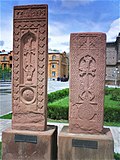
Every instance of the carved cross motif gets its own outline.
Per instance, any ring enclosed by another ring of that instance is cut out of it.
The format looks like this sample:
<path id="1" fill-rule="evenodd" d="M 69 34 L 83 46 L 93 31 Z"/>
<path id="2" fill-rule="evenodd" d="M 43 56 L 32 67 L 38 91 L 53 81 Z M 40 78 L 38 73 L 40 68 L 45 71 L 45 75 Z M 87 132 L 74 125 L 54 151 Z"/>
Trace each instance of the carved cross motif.
<path id="1" fill-rule="evenodd" d="M 95 73 L 96 69 L 94 65 L 95 64 L 95 60 L 90 56 L 88 55 L 84 57 L 83 57 L 80 62 L 80 66 L 79 69 L 80 73 L 80 77 L 84 77 L 85 89 L 86 91 L 89 87 L 89 76 L 91 75 L 93 78 L 95 75 Z"/>
<path id="2" fill-rule="evenodd" d="M 80 72 L 79 74 L 84 85 L 84 89 L 83 90 L 80 94 L 79 96 L 80 100 L 78 104 L 80 105 L 79 112 L 79 114 L 78 114 L 81 119 L 89 119 L 89 120 L 93 118 L 95 114 L 94 110 L 92 106 L 97 104 L 92 100 L 96 97 L 95 96 L 91 88 L 92 83 L 95 76 L 96 68 L 95 63 L 96 65 L 95 59 L 92 57 L 88 55 L 87 55 L 85 56 L 80 59 L 79 66 L 79 72 Z M 86 110 L 86 112 L 83 111 Z"/>
<path id="3" fill-rule="evenodd" d="M 28 38 L 27 42 L 24 47 L 24 54 L 26 62 L 26 64 L 24 66 L 24 70 L 26 73 L 27 77 L 27 81 L 32 81 L 33 72 L 35 71 L 35 67 L 33 65 L 35 64 L 32 64 L 32 55 L 35 55 L 35 50 L 36 50 L 34 46 L 33 45 L 33 38 L 31 37 L 29 38 Z"/>

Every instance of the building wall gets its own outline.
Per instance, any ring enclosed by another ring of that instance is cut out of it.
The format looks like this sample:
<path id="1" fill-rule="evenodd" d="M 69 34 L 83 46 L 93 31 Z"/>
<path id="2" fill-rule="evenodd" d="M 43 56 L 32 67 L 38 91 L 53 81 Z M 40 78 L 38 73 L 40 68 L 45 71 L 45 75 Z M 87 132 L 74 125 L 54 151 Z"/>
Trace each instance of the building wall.
<path id="1" fill-rule="evenodd" d="M 55 79 L 55 81 L 58 77 L 62 78 L 63 76 L 68 77 L 68 58 L 65 52 L 63 53 L 56 53 L 52 52 L 54 53 L 48 53 L 48 78 L 51 79 Z M 0 53 L 0 64 L 2 67 L 3 70 L 6 67 L 12 68 L 12 60 L 13 52 L 7 52 L 3 51 L 1 52 Z"/>
<path id="2" fill-rule="evenodd" d="M 48 56 L 48 78 L 52 80 L 52 79 L 55 80 L 59 77 L 60 78 L 64 77 L 68 77 L 68 57 L 67 57 L 65 52 L 63 53 L 56 53 L 52 52 L 54 53 L 49 53 Z"/>
<path id="3" fill-rule="evenodd" d="M 120 85 L 120 32 L 118 36 L 119 37 L 117 37 L 115 42 L 110 42 L 106 44 L 106 84 L 109 85 Z"/>
<path id="4" fill-rule="evenodd" d="M 5 52 L 5 50 L 4 50 L 0 52 L 0 64 L 2 67 L 2 69 L 7 68 L 12 68 L 12 62 L 13 52 L 12 51 L 10 52 Z"/>
<path id="5" fill-rule="evenodd" d="M 115 46 L 116 45 L 107 45 L 106 50 L 106 65 L 116 65 L 117 61 L 117 52 Z"/>

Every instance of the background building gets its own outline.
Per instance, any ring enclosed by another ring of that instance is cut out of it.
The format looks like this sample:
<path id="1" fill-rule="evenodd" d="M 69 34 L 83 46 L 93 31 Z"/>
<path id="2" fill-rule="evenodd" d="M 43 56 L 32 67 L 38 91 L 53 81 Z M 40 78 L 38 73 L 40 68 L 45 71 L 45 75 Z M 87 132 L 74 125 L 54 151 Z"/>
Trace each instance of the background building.
<path id="1" fill-rule="evenodd" d="M 8 52 L 4 51 L 6 50 L 1 50 L 3 51 L 0 51 L 0 64 L 2 67 L 2 69 L 7 68 L 12 68 L 12 60 L 13 52 L 12 51 Z"/>
<path id="2" fill-rule="evenodd" d="M 120 32 L 118 36 L 119 37 L 117 37 L 115 42 L 110 42 L 106 44 L 106 84 L 109 85 L 120 85 Z"/>
<path id="3" fill-rule="evenodd" d="M 48 78 L 51 80 L 57 80 L 57 79 L 65 77 L 68 78 L 68 72 L 69 60 L 67 55 L 66 52 L 60 53 L 60 52 L 56 50 L 52 51 L 49 50 L 48 57 Z"/>
<path id="4" fill-rule="evenodd" d="M 109 85 L 120 85 L 120 32 L 115 42 L 110 42 L 106 43 L 106 84 Z M 65 77 L 68 78 L 69 74 L 68 67 L 69 69 L 69 59 L 67 54 L 66 53 L 66 52 L 61 53 L 57 50 L 49 50 L 48 57 L 48 79 L 53 80 L 58 80 L 56 79 Z M 0 64 L 2 67 L 3 70 L 6 67 L 12 68 L 12 60 L 13 52 L 7 52 L 4 50 L 2 51 L 0 51 Z"/>
<path id="5" fill-rule="evenodd" d="M 57 80 L 57 78 L 64 78 L 62 77 L 66 78 L 64 77 L 68 78 L 68 62 L 69 64 L 68 55 L 67 57 L 66 52 L 60 53 L 59 51 L 55 50 L 49 50 L 48 57 L 48 78 L 51 80 Z M 2 67 L 2 69 L 7 68 L 12 68 L 12 60 L 13 54 L 12 50 L 11 52 L 6 52 L 5 50 L 1 50 L 3 51 L 0 51 L 0 64 Z"/>

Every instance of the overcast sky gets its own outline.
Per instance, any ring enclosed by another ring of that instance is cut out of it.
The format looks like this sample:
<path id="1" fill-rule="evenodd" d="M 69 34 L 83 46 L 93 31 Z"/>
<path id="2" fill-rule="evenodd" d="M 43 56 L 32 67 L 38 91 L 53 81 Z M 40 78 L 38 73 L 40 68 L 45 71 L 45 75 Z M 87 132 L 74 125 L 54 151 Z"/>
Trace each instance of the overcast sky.
<path id="1" fill-rule="evenodd" d="M 69 52 L 69 45 L 70 33 L 77 32 L 105 32 L 107 35 L 107 40 L 108 42 L 113 41 L 115 41 L 116 37 L 120 31 L 120 0 L 0 0 L 0 50 L 4 49 L 7 51 L 9 51 L 13 49 L 13 6 L 19 5 L 34 4 L 48 4 L 48 15 L 49 13 L 48 22 L 48 27 L 49 35 L 48 33 L 49 41 L 49 48 L 53 49 L 57 49 L 61 51 L 65 51 Z"/>

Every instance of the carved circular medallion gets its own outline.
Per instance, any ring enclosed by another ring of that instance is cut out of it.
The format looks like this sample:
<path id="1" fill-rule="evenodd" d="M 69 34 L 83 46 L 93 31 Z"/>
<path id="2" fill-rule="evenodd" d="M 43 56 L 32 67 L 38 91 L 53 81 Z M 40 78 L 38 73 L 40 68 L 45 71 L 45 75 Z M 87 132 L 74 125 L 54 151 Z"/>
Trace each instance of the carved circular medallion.
<path id="1" fill-rule="evenodd" d="M 85 108 L 85 104 L 82 104 L 79 109 L 78 112 L 79 118 L 84 119 L 90 120 L 94 117 L 95 113 L 93 109 L 90 105 L 87 105 Z"/>
<path id="2" fill-rule="evenodd" d="M 28 89 L 26 90 L 24 90 L 23 94 L 23 98 L 27 101 L 32 101 L 34 97 L 34 92 L 32 90 Z"/>
<path id="3" fill-rule="evenodd" d="M 22 88 L 21 91 L 21 97 L 20 97 L 23 103 L 24 102 L 26 104 L 32 104 L 35 100 L 35 93 L 33 89 L 29 87 L 24 87 L 26 88 Z"/>

